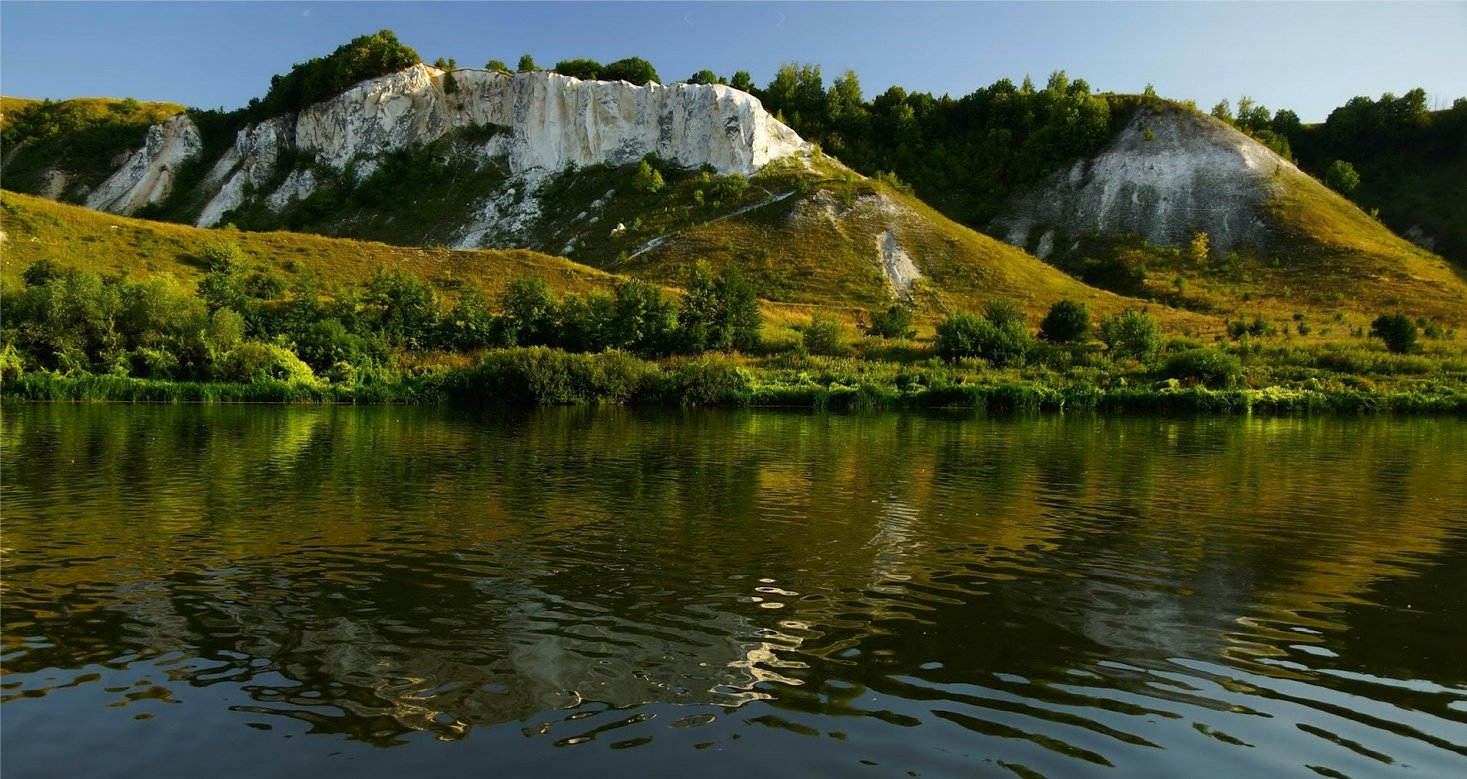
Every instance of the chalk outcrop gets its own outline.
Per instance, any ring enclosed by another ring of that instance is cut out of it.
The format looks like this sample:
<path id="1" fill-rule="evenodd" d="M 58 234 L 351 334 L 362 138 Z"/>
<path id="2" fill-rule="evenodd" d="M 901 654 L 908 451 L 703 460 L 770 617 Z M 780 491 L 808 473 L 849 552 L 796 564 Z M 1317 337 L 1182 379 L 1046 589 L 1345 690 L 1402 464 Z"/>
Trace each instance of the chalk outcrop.
<path id="1" fill-rule="evenodd" d="M 771 161 L 805 151 L 809 146 L 792 130 L 773 118 L 753 96 L 726 86 L 585 81 L 549 72 L 509 74 L 485 70 L 454 70 L 452 92 L 443 71 L 423 64 L 357 84 L 340 95 L 294 114 L 273 118 L 241 129 L 229 149 L 214 161 L 197 194 L 204 205 L 197 219 L 198 226 L 215 226 L 231 211 L 257 197 L 273 211 L 314 192 L 319 179 L 306 168 L 281 169 L 285 155 L 364 180 L 384 154 L 433 142 L 460 128 L 494 128 L 472 153 L 502 161 L 522 191 L 566 167 L 631 163 L 651 154 L 683 167 L 709 166 L 722 174 L 752 174 Z M 146 143 L 87 200 L 89 206 L 127 215 L 169 196 L 179 166 L 203 150 L 199 131 L 185 114 L 149 129 Z M 481 238 L 494 230 L 477 224 L 464 226 L 465 237 Z M 504 211 L 491 202 L 484 205 L 485 212 Z"/>
<path id="2" fill-rule="evenodd" d="M 159 202 L 171 193 L 179 167 L 202 150 L 202 140 L 197 128 L 187 114 L 180 114 L 149 128 L 143 146 L 129 156 L 126 162 L 87 197 L 86 204 L 92 208 L 130 215 L 148 204 Z"/>
<path id="3" fill-rule="evenodd" d="M 1212 117 L 1177 107 L 1142 108 L 1099 155 L 1079 161 L 1024 193 L 994 224 L 993 233 L 1044 258 L 1074 249 L 1074 242 L 1087 235 L 1140 235 L 1156 245 L 1185 246 L 1196 232 L 1208 233 L 1213 250 L 1224 253 L 1256 242 L 1265 232 L 1258 206 L 1280 192 L 1280 177 L 1301 174 L 1294 165 L 1261 144 Z"/>

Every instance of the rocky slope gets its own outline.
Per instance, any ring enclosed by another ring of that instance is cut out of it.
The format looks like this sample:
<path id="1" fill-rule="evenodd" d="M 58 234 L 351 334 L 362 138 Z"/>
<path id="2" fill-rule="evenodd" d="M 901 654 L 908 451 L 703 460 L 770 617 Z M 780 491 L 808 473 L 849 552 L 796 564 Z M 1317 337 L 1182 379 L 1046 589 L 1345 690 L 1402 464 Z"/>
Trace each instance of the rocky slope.
<path id="1" fill-rule="evenodd" d="M 995 234 L 1044 258 L 1077 250 L 1081 239 L 1093 235 L 1140 235 L 1156 245 L 1185 246 L 1197 232 L 1208 232 L 1213 250 L 1223 255 L 1238 248 L 1261 246 L 1267 225 L 1259 207 L 1282 192 L 1281 178 L 1304 176 L 1294 165 L 1261 144 L 1216 119 L 1189 110 L 1159 105 L 1141 108 L 1099 155 L 1078 161 L 1017 198 L 993 226 Z"/>

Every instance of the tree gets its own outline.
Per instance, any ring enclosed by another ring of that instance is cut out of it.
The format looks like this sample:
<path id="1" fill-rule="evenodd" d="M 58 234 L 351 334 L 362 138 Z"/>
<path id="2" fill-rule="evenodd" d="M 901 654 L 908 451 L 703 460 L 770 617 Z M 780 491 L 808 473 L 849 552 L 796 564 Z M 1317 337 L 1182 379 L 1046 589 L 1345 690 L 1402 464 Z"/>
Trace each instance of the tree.
<path id="1" fill-rule="evenodd" d="M 503 314 L 507 340 L 511 343 L 522 346 L 552 344 L 556 338 L 557 312 L 559 306 L 544 279 L 537 276 L 517 279 L 511 282 L 501 295 L 500 304 Z"/>
<path id="2" fill-rule="evenodd" d="M 653 168 L 649 161 L 644 159 L 639 164 L 636 172 L 633 177 L 633 187 L 637 192 L 654 193 L 661 191 L 665 186 L 665 182 L 660 171 Z"/>
<path id="3" fill-rule="evenodd" d="M 596 80 L 600 77 L 603 67 L 599 62 L 591 59 L 570 59 L 557 62 L 552 71 L 568 76 L 583 80 Z"/>
<path id="4" fill-rule="evenodd" d="M 892 305 L 884 312 L 873 312 L 868 315 L 869 322 L 864 329 L 867 334 L 884 338 L 905 339 L 914 337 L 915 333 L 912 329 L 912 310 L 903 304 L 897 303 Z"/>
<path id="5" fill-rule="evenodd" d="M 678 324 L 684 340 L 684 347 L 690 351 L 744 349 L 757 345 L 762 321 L 757 297 L 752 287 L 734 267 L 728 266 L 715 278 L 706 263 L 700 261 L 692 269 L 678 317 Z"/>
<path id="6" fill-rule="evenodd" d="M 1211 111 L 1211 115 L 1221 120 L 1230 124 L 1234 123 L 1234 118 L 1230 103 L 1226 98 L 1217 103 Z"/>
<path id="7" fill-rule="evenodd" d="M 802 344 L 810 354 L 833 356 L 843 356 L 849 353 L 850 345 L 840 322 L 833 314 L 826 312 L 818 312 L 812 315 L 810 323 L 802 331 Z"/>
<path id="8" fill-rule="evenodd" d="M 1360 183 L 1360 177 L 1351 163 L 1340 160 L 1336 160 L 1326 169 L 1323 180 L 1326 185 L 1342 194 L 1348 195 L 1356 189 Z"/>
<path id="9" fill-rule="evenodd" d="M 538 71 L 539 70 L 531 54 L 523 54 L 519 59 L 517 69 L 518 72 L 522 73 Z"/>
<path id="10" fill-rule="evenodd" d="M 1053 343 L 1065 343 L 1082 341 L 1089 337 L 1091 329 L 1091 321 L 1088 309 L 1085 304 L 1069 300 L 1061 300 L 1052 305 L 1040 326 L 1040 332 L 1044 339 Z"/>
<path id="11" fill-rule="evenodd" d="M 1195 233 L 1189 244 L 1189 253 L 1194 262 L 1201 264 L 1208 261 L 1210 254 L 1210 239 L 1208 233 L 1200 231 Z"/>
<path id="12" fill-rule="evenodd" d="M 485 67 L 487 70 L 504 73 L 511 73 L 506 63 L 501 60 L 495 59 L 491 59 L 486 63 Z M 530 64 L 534 64 L 532 60 Z"/>
<path id="13" fill-rule="evenodd" d="M 1119 359 L 1132 358 L 1143 361 L 1151 359 L 1160 349 L 1162 342 L 1160 326 L 1155 317 L 1143 311 L 1129 310 L 1119 315 L 1102 319 L 1099 330 L 1101 339 L 1107 346 L 1112 356 Z"/>
<path id="14" fill-rule="evenodd" d="M 748 93 L 753 93 L 755 89 L 751 74 L 746 71 L 740 70 L 735 73 L 729 82 L 730 86 Z"/>
<path id="15" fill-rule="evenodd" d="M 708 69 L 703 69 L 693 74 L 687 81 L 692 84 L 698 84 L 703 85 L 720 83 L 719 77 L 712 71 Z"/>
<path id="16" fill-rule="evenodd" d="M 661 80 L 651 63 L 638 57 L 631 57 L 609 63 L 601 69 L 600 78 L 609 81 L 625 81 L 638 85 L 644 85 L 651 82 L 660 82 Z"/>
<path id="17" fill-rule="evenodd" d="M 1413 352 L 1417 347 L 1418 330 L 1415 322 L 1402 313 L 1383 315 L 1373 321 L 1370 332 L 1373 337 L 1381 338 L 1389 352 L 1401 354 Z"/>

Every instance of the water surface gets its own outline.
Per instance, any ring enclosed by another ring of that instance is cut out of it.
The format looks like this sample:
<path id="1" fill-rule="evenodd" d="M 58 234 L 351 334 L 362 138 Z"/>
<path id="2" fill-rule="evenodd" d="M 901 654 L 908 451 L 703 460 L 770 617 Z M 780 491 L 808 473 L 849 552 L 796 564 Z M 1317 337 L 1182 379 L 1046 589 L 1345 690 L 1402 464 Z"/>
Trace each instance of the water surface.
<path id="1" fill-rule="evenodd" d="M 1452 419 L 1020 418 L 894 414 L 831 415 L 566 409 L 468 412 L 445 409 L 7 405 L 3 410 L 3 682 L 0 687 L 4 777 L 441 775 L 792 776 L 1467 776 L 1467 422 Z"/>

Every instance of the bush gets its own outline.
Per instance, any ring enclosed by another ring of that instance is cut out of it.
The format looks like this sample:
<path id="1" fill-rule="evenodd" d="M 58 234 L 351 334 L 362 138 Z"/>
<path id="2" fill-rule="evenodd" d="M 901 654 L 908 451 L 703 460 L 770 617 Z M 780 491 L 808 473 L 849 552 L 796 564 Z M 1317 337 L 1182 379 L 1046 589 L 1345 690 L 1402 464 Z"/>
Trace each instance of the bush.
<path id="1" fill-rule="evenodd" d="M 1162 346 L 1162 336 L 1159 323 L 1155 317 L 1143 311 L 1130 310 L 1119 315 L 1103 319 L 1100 324 L 1100 338 L 1107 346 L 1113 358 L 1133 358 L 1144 362 L 1154 357 Z"/>
<path id="2" fill-rule="evenodd" d="M 977 356 L 979 352 L 979 344 L 984 328 L 988 324 L 985 320 L 970 314 L 959 312 L 951 315 L 937 325 L 935 336 L 935 351 L 942 358 L 951 361 L 961 358 Z"/>
<path id="3" fill-rule="evenodd" d="M 1360 177 L 1351 163 L 1336 159 L 1326 170 L 1323 177 L 1323 181 L 1326 185 L 1342 194 L 1348 195 L 1356 189 L 1360 183 Z"/>
<path id="4" fill-rule="evenodd" d="M 1415 322 L 1402 313 L 1379 316 L 1372 324 L 1370 332 L 1372 336 L 1383 340 L 1388 350 L 1394 353 L 1403 354 L 1415 351 L 1417 347 L 1418 330 Z"/>
<path id="5" fill-rule="evenodd" d="M 850 352 L 850 346 L 841 324 L 834 315 L 824 312 L 813 314 L 810 323 L 802 332 L 802 344 L 810 354 L 833 356 L 844 356 Z"/>
<path id="6" fill-rule="evenodd" d="M 1160 370 L 1162 377 L 1183 380 L 1189 380 L 1214 388 L 1229 388 L 1235 385 L 1242 375 L 1243 370 L 1242 365 L 1237 357 L 1227 352 L 1213 348 L 1194 348 L 1172 354 L 1166 358 Z"/>
<path id="7" fill-rule="evenodd" d="M 571 354 L 561 350 L 537 346 L 496 351 L 486 356 L 475 369 L 469 380 L 470 386 L 488 400 L 547 405 L 593 403 L 603 402 L 622 403 L 629 401 L 650 384 L 656 374 L 656 367 L 623 352 L 613 351 L 593 355 Z"/>
<path id="8" fill-rule="evenodd" d="M 1040 326 L 1040 333 L 1045 340 L 1054 343 L 1068 343 L 1087 340 L 1091 330 L 1091 321 L 1088 309 L 1085 304 L 1069 300 L 1060 300 L 1052 306 Z"/>
<path id="9" fill-rule="evenodd" d="M 747 371 L 728 360 L 716 358 L 702 358 L 682 364 L 671 378 L 671 383 L 682 405 L 744 405 L 748 403 L 752 387 L 751 379 Z"/>
<path id="10" fill-rule="evenodd" d="M 316 379 L 310 367 L 289 350 L 278 345 L 253 341 L 243 343 L 223 356 L 215 365 L 215 376 L 220 380 L 246 383 L 250 382 L 281 381 L 288 383 L 315 385 Z"/>
<path id="11" fill-rule="evenodd" d="M 873 312 L 869 314 L 869 323 L 864 328 L 865 332 L 869 335 L 892 339 L 909 339 L 915 336 L 915 332 L 912 328 L 912 310 L 906 306 L 899 303 L 891 306 L 884 312 Z"/>
<path id="12" fill-rule="evenodd" d="M 1023 323 L 1022 314 L 1016 316 L 1007 306 L 990 304 L 990 317 L 979 318 L 969 314 L 955 313 L 937 326 L 936 349 L 938 355 L 950 361 L 965 357 L 980 357 L 996 365 L 1021 365 L 1033 345 L 1033 340 Z"/>

